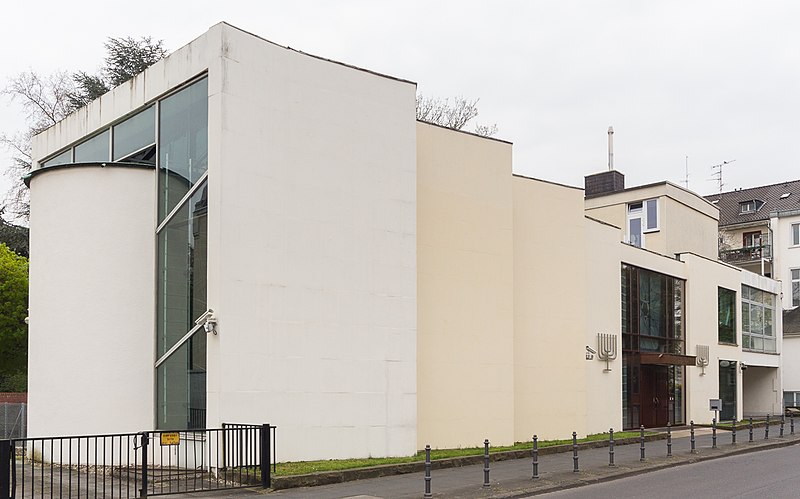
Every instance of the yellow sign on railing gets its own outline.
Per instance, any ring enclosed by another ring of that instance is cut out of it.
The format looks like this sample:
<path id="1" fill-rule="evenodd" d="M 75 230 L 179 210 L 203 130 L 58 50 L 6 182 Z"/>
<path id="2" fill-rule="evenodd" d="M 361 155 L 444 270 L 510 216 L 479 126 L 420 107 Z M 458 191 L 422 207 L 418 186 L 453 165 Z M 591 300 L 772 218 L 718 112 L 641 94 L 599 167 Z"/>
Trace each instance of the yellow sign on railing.
<path id="1" fill-rule="evenodd" d="M 160 433 L 160 442 L 162 446 L 179 445 L 180 441 L 180 436 L 178 432 L 170 432 L 166 433 Z"/>

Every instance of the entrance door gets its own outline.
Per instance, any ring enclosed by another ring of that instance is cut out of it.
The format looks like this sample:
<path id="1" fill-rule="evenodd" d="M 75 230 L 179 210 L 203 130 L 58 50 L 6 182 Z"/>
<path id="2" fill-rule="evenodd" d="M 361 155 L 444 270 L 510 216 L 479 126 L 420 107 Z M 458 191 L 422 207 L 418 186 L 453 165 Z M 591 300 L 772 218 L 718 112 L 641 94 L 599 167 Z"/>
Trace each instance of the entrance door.
<path id="1" fill-rule="evenodd" d="M 669 399 L 668 366 L 656 365 L 641 365 L 641 422 L 647 428 L 662 427 L 666 426 L 669 420 Z"/>

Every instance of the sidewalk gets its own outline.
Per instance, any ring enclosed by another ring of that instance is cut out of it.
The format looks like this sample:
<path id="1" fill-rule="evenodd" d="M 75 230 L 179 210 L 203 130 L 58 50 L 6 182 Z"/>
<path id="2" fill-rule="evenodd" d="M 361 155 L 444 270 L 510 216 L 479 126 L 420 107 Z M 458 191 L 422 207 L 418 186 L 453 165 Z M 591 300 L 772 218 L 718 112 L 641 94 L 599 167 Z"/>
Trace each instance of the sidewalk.
<path id="1" fill-rule="evenodd" d="M 696 452 L 692 455 L 688 430 L 673 431 L 672 457 L 666 457 L 667 447 L 666 440 L 649 441 L 645 445 L 645 462 L 640 461 L 640 445 L 636 444 L 615 446 L 615 467 L 609 467 L 608 447 L 580 450 L 578 457 L 579 472 L 573 472 L 573 453 L 569 452 L 539 456 L 539 479 L 532 480 L 532 458 L 494 462 L 490 463 L 490 487 L 483 487 L 484 472 L 482 464 L 432 471 L 431 489 L 434 497 L 459 499 L 498 498 L 508 499 L 525 497 L 639 474 L 660 469 L 738 454 L 771 449 L 800 443 L 800 428 L 791 436 L 787 420 L 784 437 L 779 437 L 779 424 L 770 426 L 769 439 L 764 439 L 764 428 L 755 428 L 753 442 L 749 442 L 747 428 L 737 430 L 737 444 L 731 444 L 731 431 L 718 430 L 717 449 L 712 448 L 712 430 L 708 428 L 696 428 Z M 200 493 L 188 494 L 179 497 L 252 497 L 259 495 L 283 499 L 364 499 L 383 498 L 387 499 L 422 498 L 424 490 L 424 473 L 410 473 L 401 475 L 361 480 L 329 485 L 272 491 L 256 490 L 243 490 L 220 495 L 212 495 Z"/>

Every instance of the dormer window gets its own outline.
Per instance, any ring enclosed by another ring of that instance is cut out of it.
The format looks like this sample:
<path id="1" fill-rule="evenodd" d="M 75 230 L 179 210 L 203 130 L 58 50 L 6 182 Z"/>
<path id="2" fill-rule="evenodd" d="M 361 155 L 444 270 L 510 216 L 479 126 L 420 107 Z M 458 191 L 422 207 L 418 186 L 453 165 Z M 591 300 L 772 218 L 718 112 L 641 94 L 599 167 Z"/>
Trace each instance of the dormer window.
<path id="1" fill-rule="evenodd" d="M 763 201 L 755 199 L 755 200 L 744 201 L 739 203 L 740 207 L 740 214 L 749 214 L 757 212 L 763 205 L 764 203 Z"/>

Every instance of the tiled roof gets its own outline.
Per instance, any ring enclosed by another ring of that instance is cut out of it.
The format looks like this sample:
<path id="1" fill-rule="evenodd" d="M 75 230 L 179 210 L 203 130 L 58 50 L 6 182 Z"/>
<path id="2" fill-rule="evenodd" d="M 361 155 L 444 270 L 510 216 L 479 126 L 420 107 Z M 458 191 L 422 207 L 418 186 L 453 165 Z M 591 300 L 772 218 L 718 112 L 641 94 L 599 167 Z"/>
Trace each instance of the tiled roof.
<path id="1" fill-rule="evenodd" d="M 800 335 L 800 307 L 797 307 L 791 310 L 784 310 L 783 315 L 783 330 L 785 335 Z"/>
<path id="2" fill-rule="evenodd" d="M 770 212 L 800 210 L 800 179 L 781 183 L 739 190 L 706 196 L 705 199 L 717 206 L 720 211 L 719 225 L 722 226 L 750 222 L 768 220 Z M 765 203 L 757 211 L 745 214 L 740 214 L 740 203 L 755 200 Z"/>

